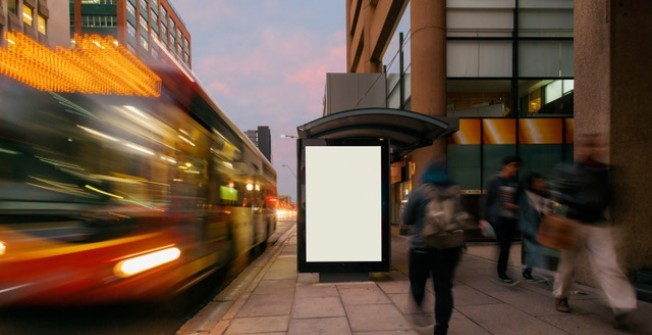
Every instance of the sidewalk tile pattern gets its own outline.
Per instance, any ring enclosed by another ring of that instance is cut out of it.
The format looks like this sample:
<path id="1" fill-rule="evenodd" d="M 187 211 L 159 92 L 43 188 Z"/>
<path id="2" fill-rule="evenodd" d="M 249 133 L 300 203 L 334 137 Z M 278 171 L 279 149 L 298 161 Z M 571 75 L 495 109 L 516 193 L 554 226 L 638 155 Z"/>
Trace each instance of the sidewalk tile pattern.
<path id="1" fill-rule="evenodd" d="M 257 266 L 261 274 L 248 274 L 247 278 L 256 278 L 244 289 L 235 293 L 227 291 L 208 305 L 219 310 L 201 311 L 198 315 L 211 320 L 192 320 L 177 335 L 289 334 L 294 335 L 398 335 L 432 334 L 434 296 L 430 280 L 422 310 L 415 308 L 409 296 L 409 285 L 406 261 L 395 261 L 406 255 L 407 238 L 393 234 L 392 241 L 393 270 L 388 273 L 373 273 L 365 282 L 338 282 L 320 283 L 318 273 L 297 273 L 296 233 L 294 226 L 286 236 L 266 252 L 266 264 Z M 512 287 L 502 285 L 495 280 L 495 246 L 491 244 L 473 244 L 468 247 L 457 270 L 454 286 L 455 308 L 448 333 L 453 335 L 470 334 L 498 334 L 502 335 L 519 334 L 571 335 L 624 334 L 612 328 L 612 316 L 599 290 L 579 285 L 570 300 L 573 312 L 569 314 L 558 313 L 554 308 L 550 290 L 551 278 L 542 278 L 537 282 L 522 282 Z M 639 302 L 640 306 L 635 316 L 639 328 L 636 334 L 652 334 L 652 304 Z M 513 275 L 520 274 L 520 246 L 516 243 L 509 260 Z M 212 329 L 189 330 L 191 325 L 209 325 Z M 247 285 L 239 283 L 239 289 Z"/>

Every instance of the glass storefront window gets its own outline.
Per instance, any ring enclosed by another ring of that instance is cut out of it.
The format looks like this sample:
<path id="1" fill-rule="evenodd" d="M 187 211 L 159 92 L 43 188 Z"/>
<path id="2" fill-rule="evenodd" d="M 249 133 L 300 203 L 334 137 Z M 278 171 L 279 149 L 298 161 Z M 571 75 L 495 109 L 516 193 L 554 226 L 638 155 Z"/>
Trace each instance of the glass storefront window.
<path id="1" fill-rule="evenodd" d="M 507 8 L 515 8 L 515 0 L 447 0 L 447 8 L 469 8 L 484 9 Z"/>
<path id="2" fill-rule="evenodd" d="M 573 32 L 574 28 L 573 21 L 573 13 L 572 9 L 568 10 L 532 9 L 523 9 L 519 11 L 519 35 L 523 37 L 573 37 Z"/>
<path id="3" fill-rule="evenodd" d="M 560 80 L 555 80 L 545 86 L 545 98 L 544 103 L 549 103 L 557 99 L 561 98 L 562 94 L 562 81 Z"/>
<path id="4" fill-rule="evenodd" d="M 523 9 L 524 8 L 531 9 L 529 8 L 542 9 L 573 9 L 573 0 L 557 0 L 553 1 L 549 0 L 519 0 L 519 8 Z"/>
<path id="5" fill-rule="evenodd" d="M 448 165 L 451 176 L 466 194 L 480 194 L 490 178 L 497 174 L 501 167 L 503 157 L 511 155 L 518 155 L 524 160 L 519 176 L 523 178 L 530 173 L 535 172 L 548 176 L 559 163 L 572 161 L 573 120 L 569 118 L 461 118 L 459 124 L 459 130 L 449 138 L 447 153 L 448 157 Z"/>
<path id="6" fill-rule="evenodd" d="M 520 41 L 519 48 L 519 77 L 571 77 L 574 75 L 573 70 L 573 61 L 574 53 L 572 40 L 540 41 Z"/>
<path id="7" fill-rule="evenodd" d="M 459 130 L 449 138 L 449 143 L 447 152 L 448 158 L 448 168 L 452 178 L 466 193 L 479 193 L 482 189 L 481 166 L 481 119 L 459 119 Z"/>
<path id="8" fill-rule="evenodd" d="M 511 101 L 511 80 L 457 79 L 449 79 L 447 82 L 447 116 L 452 117 L 504 117 L 510 115 Z"/>
<path id="9" fill-rule="evenodd" d="M 512 76 L 512 42 L 508 40 L 504 41 L 486 40 L 449 40 L 447 43 L 447 77 L 508 77 Z"/>
<path id="10" fill-rule="evenodd" d="M 557 115 L 573 115 L 573 80 L 539 79 L 534 80 L 520 80 L 518 83 L 520 116 L 526 116 Z"/>
<path id="11" fill-rule="evenodd" d="M 474 8 L 454 9 L 448 8 L 446 20 L 447 28 L 447 36 L 450 37 L 511 37 L 513 29 L 513 10 L 510 8 L 506 9 L 480 10 Z"/>
<path id="12" fill-rule="evenodd" d="M 498 173 L 502 165 L 503 158 L 507 156 L 516 155 L 517 150 L 516 143 L 516 120 L 512 118 L 503 118 L 499 119 L 482 119 L 482 160 L 483 186 L 493 176 Z"/>

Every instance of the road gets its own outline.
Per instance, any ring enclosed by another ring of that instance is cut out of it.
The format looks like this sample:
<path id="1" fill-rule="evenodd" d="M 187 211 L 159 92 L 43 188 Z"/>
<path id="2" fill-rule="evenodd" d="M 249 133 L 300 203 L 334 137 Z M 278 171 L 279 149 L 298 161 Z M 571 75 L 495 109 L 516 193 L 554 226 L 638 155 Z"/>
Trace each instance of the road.
<path id="1" fill-rule="evenodd" d="M 193 316 L 236 277 L 240 272 L 246 268 L 247 264 L 231 267 L 228 271 L 216 274 L 180 295 L 172 299 L 162 301 L 143 303 L 117 304 L 80 308 L 44 308 L 0 309 L 0 335 L 33 335 L 37 334 L 60 335 L 85 335 L 89 334 L 98 335 L 172 335 L 189 319 Z M 294 220 L 281 220 L 278 224 L 276 236 L 278 236 L 294 225 Z"/>

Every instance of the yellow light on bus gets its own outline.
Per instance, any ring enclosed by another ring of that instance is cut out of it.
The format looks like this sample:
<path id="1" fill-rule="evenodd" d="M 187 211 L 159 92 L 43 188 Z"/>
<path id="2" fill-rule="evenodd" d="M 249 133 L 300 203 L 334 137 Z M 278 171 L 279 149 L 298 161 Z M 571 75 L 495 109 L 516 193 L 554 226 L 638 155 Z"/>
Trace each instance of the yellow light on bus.
<path id="1" fill-rule="evenodd" d="M 143 272 L 173 261 L 179 258 L 181 253 L 180 249 L 173 247 L 163 249 L 126 259 L 121 261 L 115 265 L 114 272 L 116 276 L 124 278 L 130 277 Z"/>
<path id="2" fill-rule="evenodd" d="M 0 74 L 10 77 L 39 90 L 57 92 L 75 92 L 95 94 L 112 94 L 156 97 L 160 96 L 161 84 L 161 79 L 126 48 L 116 44 L 112 37 L 101 37 L 97 35 L 75 35 L 74 40 L 75 47 L 71 49 L 64 48 L 60 46 L 53 50 L 18 32 L 6 32 L 4 38 L 7 42 L 7 48 L 0 48 Z"/>
<path id="3" fill-rule="evenodd" d="M 6 251 L 6 244 L 5 246 L 4 242 L 0 241 L 0 256 L 4 255 Z"/>

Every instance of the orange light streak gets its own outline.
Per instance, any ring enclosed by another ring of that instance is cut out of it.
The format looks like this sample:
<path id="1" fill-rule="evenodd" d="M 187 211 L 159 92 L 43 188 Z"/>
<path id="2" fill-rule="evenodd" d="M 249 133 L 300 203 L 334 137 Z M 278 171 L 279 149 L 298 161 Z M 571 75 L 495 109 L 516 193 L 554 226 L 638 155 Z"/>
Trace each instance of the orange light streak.
<path id="1" fill-rule="evenodd" d="M 93 94 L 102 94 L 131 95 L 151 97 L 160 97 L 161 85 L 161 79 L 135 56 L 109 36 L 103 38 L 97 35 L 74 35 L 76 47 L 70 49 L 59 47 L 52 50 L 24 35 L 17 32 L 6 32 L 4 38 L 8 41 L 6 49 L 0 49 L 0 74 L 7 76 L 39 90 L 55 92 L 75 92 Z"/>

